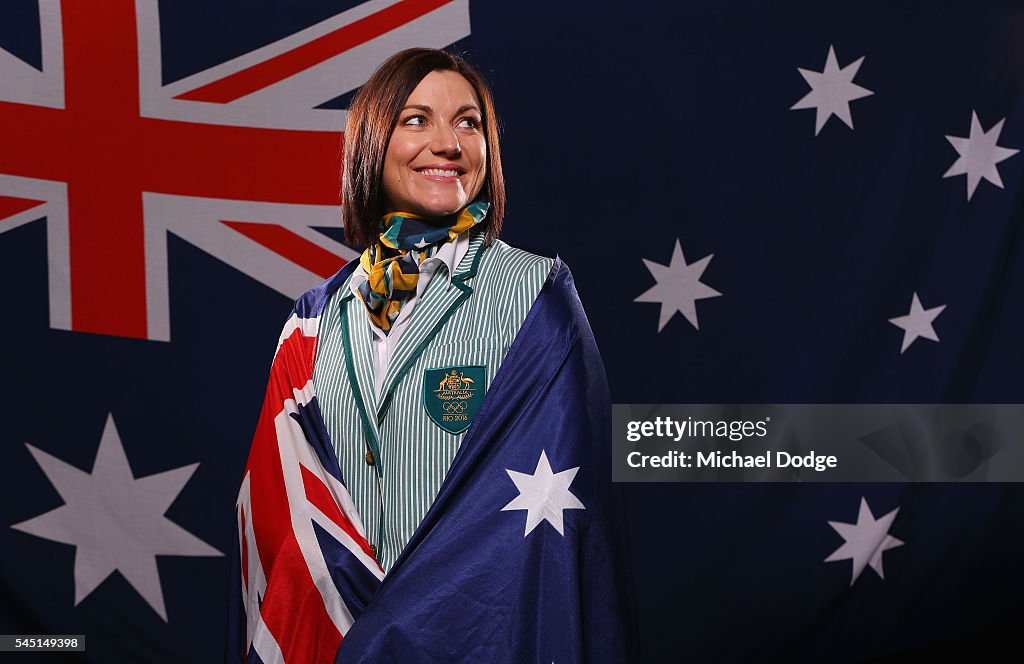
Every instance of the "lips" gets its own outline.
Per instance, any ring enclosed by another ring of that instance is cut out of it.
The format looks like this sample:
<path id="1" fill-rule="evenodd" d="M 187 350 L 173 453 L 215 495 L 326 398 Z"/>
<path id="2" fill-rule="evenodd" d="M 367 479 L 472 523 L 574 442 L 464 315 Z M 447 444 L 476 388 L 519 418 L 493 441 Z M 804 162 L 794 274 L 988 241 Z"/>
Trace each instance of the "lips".
<path id="1" fill-rule="evenodd" d="M 416 173 L 433 180 L 443 182 L 451 182 L 455 181 L 466 172 L 464 168 L 456 164 L 432 164 L 413 169 Z"/>

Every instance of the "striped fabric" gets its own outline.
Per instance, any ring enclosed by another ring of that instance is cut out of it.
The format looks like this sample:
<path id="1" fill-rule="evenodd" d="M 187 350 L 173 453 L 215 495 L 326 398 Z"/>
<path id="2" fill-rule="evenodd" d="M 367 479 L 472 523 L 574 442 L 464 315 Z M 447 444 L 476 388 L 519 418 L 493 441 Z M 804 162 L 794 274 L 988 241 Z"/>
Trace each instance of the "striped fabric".
<path id="1" fill-rule="evenodd" d="M 347 283 L 330 298 L 323 315 L 313 377 L 328 431 L 335 448 L 343 477 L 383 568 L 388 571 L 433 502 L 464 435 L 447 433 L 428 418 L 423 403 L 424 371 L 451 366 L 484 365 L 489 385 L 551 269 L 553 261 L 511 247 L 499 240 L 484 248 L 482 230 L 472 230 L 468 252 L 450 281 L 440 278 L 432 280 L 413 313 L 392 358 L 379 402 L 374 393 L 372 335 L 363 304 L 353 297 Z M 374 465 L 367 463 L 368 451 L 373 455 Z"/>

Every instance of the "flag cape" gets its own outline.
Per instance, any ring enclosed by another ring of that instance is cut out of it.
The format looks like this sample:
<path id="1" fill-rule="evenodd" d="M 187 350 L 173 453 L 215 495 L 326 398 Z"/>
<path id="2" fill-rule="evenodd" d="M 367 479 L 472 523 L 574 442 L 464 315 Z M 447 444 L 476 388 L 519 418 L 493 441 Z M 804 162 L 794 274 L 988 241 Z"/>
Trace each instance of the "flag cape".
<path id="1" fill-rule="evenodd" d="M 311 382 L 318 318 L 328 297 L 346 280 L 352 266 L 300 298 L 282 336 L 238 504 L 239 537 L 234 572 L 229 660 L 247 651 L 249 661 L 423 662 L 630 661 L 634 643 L 621 517 L 610 479 L 610 406 L 604 369 L 567 266 L 558 259 L 503 362 L 430 510 L 386 577 L 374 563 L 326 433 Z"/>

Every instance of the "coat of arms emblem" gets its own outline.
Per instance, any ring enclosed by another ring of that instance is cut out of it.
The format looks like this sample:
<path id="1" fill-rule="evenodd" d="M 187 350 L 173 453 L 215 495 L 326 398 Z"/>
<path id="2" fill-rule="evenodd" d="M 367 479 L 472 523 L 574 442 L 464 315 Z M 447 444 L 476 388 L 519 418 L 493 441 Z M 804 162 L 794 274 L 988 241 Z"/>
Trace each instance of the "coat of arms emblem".
<path id="1" fill-rule="evenodd" d="M 468 429 L 483 399 L 483 388 L 487 369 L 483 366 L 461 366 L 432 369 L 427 369 L 424 373 L 423 396 L 424 406 L 428 415 L 433 422 L 449 433 L 458 434 Z"/>

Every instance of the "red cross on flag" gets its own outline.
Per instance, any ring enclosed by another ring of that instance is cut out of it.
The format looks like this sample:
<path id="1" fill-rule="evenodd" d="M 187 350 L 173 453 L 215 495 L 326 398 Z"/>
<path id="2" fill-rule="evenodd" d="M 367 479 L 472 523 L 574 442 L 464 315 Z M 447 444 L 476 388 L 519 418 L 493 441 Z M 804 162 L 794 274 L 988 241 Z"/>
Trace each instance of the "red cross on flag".
<path id="1" fill-rule="evenodd" d="M 41 71 L 0 48 L 0 233 L 46 216 L 50 322 L 54 329 L 165 341 L 170 339 L 167 242 L 169 232 L 291 298 L 333 273 L 357 254 L 314 229 L 342 226 L 339 202 L 339 161 L 346 111 L 316 107 L 360 86 L 379 63 L 395 51 L 414 46 L 442 47 L 469 35 L 468 0 L 371 0 L 265 46 L 166 85 L 161 76 L 160 14 L 157 0 L 40 0 Z"/>

